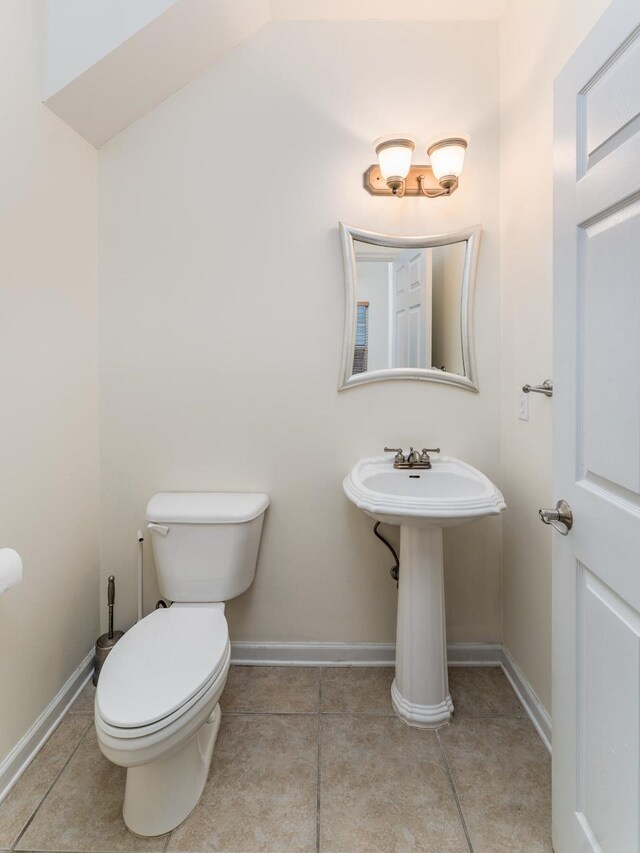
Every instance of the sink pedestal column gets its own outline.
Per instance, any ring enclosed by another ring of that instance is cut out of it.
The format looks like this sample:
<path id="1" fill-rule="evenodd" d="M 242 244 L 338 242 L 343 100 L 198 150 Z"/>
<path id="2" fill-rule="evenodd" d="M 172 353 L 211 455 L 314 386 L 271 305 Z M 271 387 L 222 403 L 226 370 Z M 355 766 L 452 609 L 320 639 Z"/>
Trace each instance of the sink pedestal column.
<path id="1" fill-rule="evenodd" d="M 400 573 L 399 578 L 395 678 L 391 689 L 393 706 L 401 720 L 414 727 L 437 727 L 449 721 L 453 710 L 448 684 L 443 563 L 443 535 L 441 527 L 417 527 L 402 525 L 400 540 Z"/>

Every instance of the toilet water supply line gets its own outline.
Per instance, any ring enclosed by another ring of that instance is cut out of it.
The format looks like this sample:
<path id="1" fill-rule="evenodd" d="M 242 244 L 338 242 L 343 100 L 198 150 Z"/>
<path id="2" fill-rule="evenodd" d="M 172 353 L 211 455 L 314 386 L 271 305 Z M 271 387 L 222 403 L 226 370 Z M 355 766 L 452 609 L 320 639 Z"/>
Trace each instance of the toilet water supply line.
<path id="1" fill-rule="evenodd" d="M 139 546 L 138 555 L 138 622 L 143 618 L 143 547 L 144 539 L 142 531 L 138 530 L 137 533 Z M 154 531 L 163 536 L 167 536 L 169 532 L 169 527 L 153 523 L 148 523 L 147 529 Z M 156 602 L 155 609 L 166 608 L 167 604 L 162 598 Z"/>
<path id="2" fill-rule="evenodd" d="M 143 617 L 143 549 L 144 537 L 141 530 L 137 530 L 138 551 L 137 572 L 138 611 L 137 619 L 138 623 Z"/>

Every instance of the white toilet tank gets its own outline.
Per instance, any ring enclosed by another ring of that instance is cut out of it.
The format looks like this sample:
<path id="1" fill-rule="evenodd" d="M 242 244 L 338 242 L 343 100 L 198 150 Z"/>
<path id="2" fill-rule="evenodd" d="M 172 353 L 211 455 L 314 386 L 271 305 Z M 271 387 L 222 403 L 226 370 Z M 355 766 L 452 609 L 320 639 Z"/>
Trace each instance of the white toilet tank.
<path id="1" fill-rule="evenodd" d="M 223 602 L 242 594 L 254 580 L 264 516 L 269 503 L 268 495 L 257 493 L 189 492 L 164 492 L 153 496 L 147 506 L 146 516 L 151 536 L 160 591 L 163 597 L 173 602 Z"/>

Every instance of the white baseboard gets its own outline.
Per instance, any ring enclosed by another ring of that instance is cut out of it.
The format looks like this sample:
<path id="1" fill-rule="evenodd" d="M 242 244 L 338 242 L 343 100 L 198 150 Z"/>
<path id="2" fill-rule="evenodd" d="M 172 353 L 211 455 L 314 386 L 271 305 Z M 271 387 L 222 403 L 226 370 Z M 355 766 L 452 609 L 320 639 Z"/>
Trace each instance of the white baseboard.
<path id="1" fill-rule="evenodd" d="M 395 644 L 305 643 L 233 642 L 231 664 L 248 665 L 310 666 L 336 666 L 393 666 L 395 661 Z M 500 666 L 520 700 L 547 749 L 551 752 L 551 721 L 549 715 L 526 678 L 507 649 L 500 644 L 451 643 L 447 648 L 449 666 Z"/>
<path id="2" fill-rule="evenodd" d="M 94 650 L 92 649 L 68 679 L 57 694 L 7 756 L 0 763 L 0 803 L 5 798 L 11 788 L 23 773 L 62 718 L 92 675 Z"/>
<path id="3" fill-rule="evenodd" d="M 307 643 L 247 642 L 232 642 L 231 664 L 255 665 L 306 666 L 341 665 L 376 666 L 392 666 L 395 661 L 395 644 L 378 644 L 360 643 L 356 644 L 311 642 Z"/>
<path id="4" fill-rule="evenodd" d="M 494 666 L 501 665 L 502 661 L 502 646 L 497 644 L 453 643 L 447 645 L 447 651 L 448 665 L 453 666 Z"/>
<path id="5" fill-rule="evenodd" d="M 249 665 L 311 666 L 333 665 L 382 666 L 392 666 L 395 662 L 395 644 L 343 643 L 322 643 L 232 642 L 232 664 Z M 448 645 L 448 659 L 450 665 L 502 665 L 502 645 L 496 644 L 452 643 Z"/>
<path id="6" fill-rule="evenodd" d="M 548 750 L 552 752 L 552 728 L 551 719 L 546 709 L 536 694 L 531 685 L 524 675 L 507 648 L 503 646 L 502 651 L 503 660 L 501 665 L 505 675 L 525 708 L 533 724 Z"/>

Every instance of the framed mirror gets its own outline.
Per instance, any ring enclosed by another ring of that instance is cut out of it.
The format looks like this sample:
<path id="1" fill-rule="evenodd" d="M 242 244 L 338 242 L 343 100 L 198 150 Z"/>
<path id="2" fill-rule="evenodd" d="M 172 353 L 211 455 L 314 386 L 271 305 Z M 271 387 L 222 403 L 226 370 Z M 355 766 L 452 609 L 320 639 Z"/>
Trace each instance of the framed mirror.
<path id="1" fill-rule="evenodd" d="M 456 385 L 477 392 L 473 332 L 473 302 L 477 259 L 481 230 L 480 225 L 450 233 L 431 236 L 401 237 L 374 233 L 339 223 L 345 274 L 345 325 L 339 391 L 365 383 L 399 379 L 427 380 Z"/>

